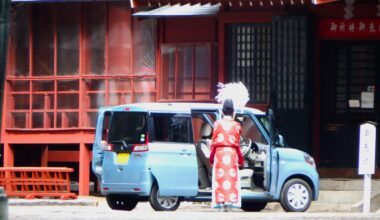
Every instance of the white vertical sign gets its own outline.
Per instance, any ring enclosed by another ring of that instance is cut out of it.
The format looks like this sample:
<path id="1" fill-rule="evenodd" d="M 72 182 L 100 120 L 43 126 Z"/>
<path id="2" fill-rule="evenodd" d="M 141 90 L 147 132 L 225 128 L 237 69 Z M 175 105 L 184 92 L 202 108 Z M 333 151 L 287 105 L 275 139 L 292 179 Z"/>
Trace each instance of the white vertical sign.
<path id="1" fill-rule="evenodd" d="M 376 137 L 376 128 L 375 123 L 367 122 L 360 125 L 359 149 L 359 169 L 358 171 L 359 175 L 364 175 L 363 198 L 363 212 L 367 214 L 370 210 L 371 185 L 371 176 L 375 171 L 375 159 Z"/>
<path id="2" fill-rule="evenodd" d="M 372 123 L 365 123 L 360 125 L 359 158 L 359 175 L 372 174 L 374 174 L 375 170 L 375 157 L 376 135 L 376 126 Z"/>

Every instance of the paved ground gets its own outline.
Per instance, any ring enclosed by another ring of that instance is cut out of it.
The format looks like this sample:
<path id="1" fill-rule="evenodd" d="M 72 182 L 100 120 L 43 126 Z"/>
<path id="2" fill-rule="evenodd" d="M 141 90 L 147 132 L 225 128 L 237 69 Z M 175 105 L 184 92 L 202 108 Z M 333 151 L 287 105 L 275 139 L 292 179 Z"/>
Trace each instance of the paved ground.
<path id="1" fill-rule="evenodd" d="M 157 212 L 152 209 L 148 203 L 139 203 L 137 207 L 132 212 L 122 211 L 116 211 L 109 209 L 103 198 L 92 197 L 88 198 L 83 198 L 76 204 L 62 203 L 60 206 L 58 202 L 44 205 L 36 205 L 39 200 L 34 200 L 27 205 L 28 202 L 21 204 L 21 200 L 10 200 L 9 213 L 9 219 L 32 220 L 68 220 L 85 219 L 98 220 L 109 219 L 116 220 L 120 219 L 137 220 L 170 220 L 174 219 L 197 220 L 212 220 L 237 219 L 246 220 L 250 219 L 259 220 L 274 220 L 281 219 L 294 220 L 298 219 L 329 220 L 380 220 L 380 213 L 376 213 L 364 214 L 360 213 L 328 212 L 285 213 L 280 209 L 273 209 L 274 206 L 270 206 L 263 211 L 258 213 L 250 213 L 239 210 L 235 210 L 231 213 L 218 212 L 207 205 L 202 203 L 192 204 L 194 203 L 182 203 L 179 209 L 174 212 Z"/>

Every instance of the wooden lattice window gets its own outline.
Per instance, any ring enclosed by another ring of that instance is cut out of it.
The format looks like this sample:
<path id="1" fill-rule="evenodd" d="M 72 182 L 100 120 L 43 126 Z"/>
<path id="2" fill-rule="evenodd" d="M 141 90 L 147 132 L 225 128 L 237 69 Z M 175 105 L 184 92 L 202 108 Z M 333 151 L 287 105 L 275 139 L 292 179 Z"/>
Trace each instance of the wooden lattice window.
<path id="1" fill-rule="evenodd" d="M 12 10 L 12 19 L 18 19 L 11 22 L 6 81 L 5 98 L 8 116 L 6 121 L 7 129 L 56 129 L 87 128 L 95 126 L 97 112 L 99 107 L 107 105 L 116 105 L 134 102 L 156 101 L 156 75 L 154 71 L 133 73 L 132 63 L 133 51 L 131 10 L 128 3 L 115 2 L 109 3 L 104 2 L 96 4 L 77 4 L 73 3 L 57 4 L 29 4 L 19 5 Z M 143 24 L 135 27 L 135 31 L 140 33 L 139 28 L 144 29 Z M 138 57 L 144 57 L 144 53 L 148 50 L 141 50 Z M 154 62 L 149 69 L 155 70 Z"/>
<path id="2" fill-rule="evenodd" d="M 285 111 L 290 110 L 302 110 L 306 108 L 309 101 L 307 97 L 310 91 L 307 91 L 309 80 L 310 71 L 308 69 L 308 28 L 307 18 L 303 17 L 275 17 L 272 28 L 273 34 L 273 50 L 274 52 L 272 62 L 273 86 L 274 84 L 275 95 L 276 99 L 274 105 L 276 109 Z"/>
<path id="3" fill-rule="evenodd" d="M 214 70 L 214 57 L 213 46 L 210 44 L 193 44 L 171 45 L 161 45 L 161 74 L 160 99 L 167 100 L 210 100 L 213 88 Z"/>
<path id="4" fill-rule="evenodd" d="M 240 81 L 247 86 L 250 94 L 250 103 L 269 103 L 271 88 L 271 49 L 271 24 L 264 24 L 250 23 L 248 24 L 232 24 L 228 26 L 228 46 L 227 51 L 228 61 L 228 71 L 229 81 L 236 82 Z"/>

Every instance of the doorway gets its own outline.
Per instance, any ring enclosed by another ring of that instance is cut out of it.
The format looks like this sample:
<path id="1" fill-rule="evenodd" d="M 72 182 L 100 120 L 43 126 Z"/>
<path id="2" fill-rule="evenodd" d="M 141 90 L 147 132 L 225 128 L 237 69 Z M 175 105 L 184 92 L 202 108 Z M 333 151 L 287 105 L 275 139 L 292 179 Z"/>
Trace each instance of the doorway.
<path id="1" fill-rule="evenodd" d="M 247 86 L 250 96 L 249 104 L 261 104 L 274 109 L 276 116 L 276 127 L 280 133 L 284 135 L 286 143 L 290 146 L 310 153 L 311 135 L 311 105 L 313 97 L 311 89 L 311 57 L 309 18 L 300 16 L 282 16 L 278 17 L 273 17 L 271 23 L 235 23 L 227 25 L 227 42 L 226 65 L 228 73 L 228 81 L 240 81 Z"/>
<path id="2" fill-rule="evenodd" d="M 358 165 L 358 157 L 359 127 L 362 122 L 370 121 L 379 122 L 379 74 L 375 74 L 380 70 L 380 42 L 372 41 L 326 41 L 322 43 L 321 90 L 321 134 L 320 167 L 333 168 L 356 168 Z M 379 131 L 376 139 L 379 139 Z M 377 159 L 377 165 L 380 165 Z"/>

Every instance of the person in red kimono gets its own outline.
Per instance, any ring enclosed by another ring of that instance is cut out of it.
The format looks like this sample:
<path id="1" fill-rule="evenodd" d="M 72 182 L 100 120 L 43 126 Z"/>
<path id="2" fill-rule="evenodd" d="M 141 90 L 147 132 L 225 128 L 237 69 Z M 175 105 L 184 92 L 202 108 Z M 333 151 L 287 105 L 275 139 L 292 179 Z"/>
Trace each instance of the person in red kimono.
<path id="1" fill-rule="evenodd" d="M 240 147 L 240 143 L 241 125 L 233 119 L 234 109 L 233 101 L 230 99 L 226 99 L 223 103 L 222 111 L 224 115 L 222 119 L 218 120 L 214 123 L 214 127 L 211 147 L 210 162 L 213 166 L 212 179 L 212 207 L 226 211 L 230 211 L 231 207 L 238 208 L 241 206 L 241 192 L 239 173 L 239 166 L 243 166 L 244 162 Z"/>

